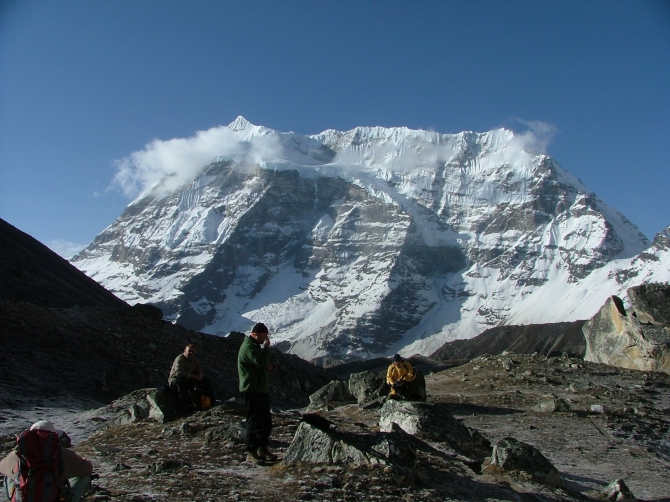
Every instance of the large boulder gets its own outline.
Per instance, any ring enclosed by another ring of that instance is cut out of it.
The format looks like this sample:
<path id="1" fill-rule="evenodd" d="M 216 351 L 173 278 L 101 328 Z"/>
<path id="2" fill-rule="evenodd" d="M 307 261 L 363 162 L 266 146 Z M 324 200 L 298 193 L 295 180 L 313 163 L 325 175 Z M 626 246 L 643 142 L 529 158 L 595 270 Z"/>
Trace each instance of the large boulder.
<path id="1" fill-rule="evenodd" d="M 388 400 L 381 409 L 379 425 L 381 431 L 392 431 L 395 424 L 407 433 L 424 440 L 443 443 L 447 445 L 457 453 L 470 458 L 481 460 L 491 455 L 491 447 L 490 442 L 474 429 L 470 429 L 454 418 L 446 405 L 435 403 L 415 402 Z"/>
<path id="2" fill-rule="evenodd" d="M 362 371 L 364 372 L 354 373 L 349 377 L 348 384 L 349 391 L 356 399 L 359 406 L 366 404 L 388 393 L 388 388 L 385 393 L 382 389 L 386 379 L 382 373 L 371 371 Z"/>
<path id="3" fill-rule="evenodd" d="M 670 285 L 651 284 L 629 289 L 628 294 L 631 301 L 631 311 L 626 312 L 622 300 L 615 296 L 610 297 L 596 315 L 584 324 L 583 329 L 587 346 L 584 360 L 598 362 L 620 367 L 648 371 L 663 371 L 670 372 L 670 314 Z"/>
<path id="4" fill-rule="evenodd" d="M 94 429 L 126 424 L 147 419 L 163 423 L 170 422 L 183 415 L 183 411 L 177 398 L 169 393 L 157 388 L 146 388 L 136 390 L 117 399 L 105 406 L 85 412 L 81 415 L 89 422 L 96 424 Z"/>
<path id="5" fill-rule="evenodd" d="M 397 428 L 392 431 L 373 434 L 338 433 L 334 431 L 328 431 L 306 422 L 302 422 L 299 426 L 293 439 L 287 450 L 282 462 L 288 465 L 293 465 L 300 462 L 311 464 L 338 464 L 342 465 L 359 464 L 377 464 L 410 467 L 414 465 L 416 456 L 412 438 L 401 430 Z"/>
<path id="6" fill-rule="evenodd" d="M 540 483 L 558 486 L 562 486 L 562 480 L 559 471 L 534 447 L 510 437 L 502 438 L 494 447 L 492 455 L 482 464 L 482 472 L 495 475 L 504 474 L 522 478 L 527 478 Z"/>
<path id="7" fill-rule="evenodd" d="M 154 389 L 146 395 L 146 399 L 150 406 L 148 417 L 153 419 L 160 423 L 165 423 L 176 419 L 183 411 L 183 407 L 176 396 L 160 389 Z"/>
<path id="8" fill-rule="evenodd" d="M 356 399 L 350 392 L 347 383 L 339 380 L 333 380 L 317 391 L 309 396 L 310 402 L 308 409 L 311 410 L 332 409 L 332 407 L 340 405 L 355 403 Z"/>
<path id="9" fill-rule="evenodd" d="M 655 283 L 638 286 L 628 289 L 627 292 L 631 305 L 631 309 L 640 322 L 646 324 L 652 324 L 662 326 L 670 326 L 670 285 Z"/>

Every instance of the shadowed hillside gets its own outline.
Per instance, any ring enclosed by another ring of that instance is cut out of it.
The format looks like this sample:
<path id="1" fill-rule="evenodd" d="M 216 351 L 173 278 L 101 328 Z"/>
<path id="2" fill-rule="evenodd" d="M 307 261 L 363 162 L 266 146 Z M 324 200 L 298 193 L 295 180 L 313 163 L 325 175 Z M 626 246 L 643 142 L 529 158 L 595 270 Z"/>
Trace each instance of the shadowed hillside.
<path id="1" fill-rule="evenodd" d="M 76 306 L 100 306 L 121 308 L 129 306 L 40 242 L 0 218 L 0 300 L 24 301 L 45 307 L 66 308 Z"/>
<path id="2" fill-rule="evenodd" d="M 540 355 L 551 356 L 566 354 L 572 357 L 583 358 L 586 348 L 586 343 L 581 329 L 585 321 L 580 321 L 570 322 L 526 325 L 522 326 L 502 326 L 488 329 L 474 338 L 465 340 L 457 340 L 447 343 L 431 355 L 431 359 L 444 362 L 449 361 L 466 361 L 485 354 L 500 354 L 505 351 L 521 354 L 529 354 L 536 353 Z"/>

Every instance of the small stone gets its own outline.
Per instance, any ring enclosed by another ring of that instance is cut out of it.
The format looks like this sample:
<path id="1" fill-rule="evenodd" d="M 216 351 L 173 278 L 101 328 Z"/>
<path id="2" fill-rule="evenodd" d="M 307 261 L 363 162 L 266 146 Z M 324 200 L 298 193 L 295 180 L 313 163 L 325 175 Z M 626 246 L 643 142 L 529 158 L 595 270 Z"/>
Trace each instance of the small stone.
<path id="1" fill-rule="evenodd" d="M 318 489 L 325 489 L 332 488 L 333 486 L 333 479 L 329 476 L 326 475 L 321 477 L 317 479 L 314 486 Z"/>

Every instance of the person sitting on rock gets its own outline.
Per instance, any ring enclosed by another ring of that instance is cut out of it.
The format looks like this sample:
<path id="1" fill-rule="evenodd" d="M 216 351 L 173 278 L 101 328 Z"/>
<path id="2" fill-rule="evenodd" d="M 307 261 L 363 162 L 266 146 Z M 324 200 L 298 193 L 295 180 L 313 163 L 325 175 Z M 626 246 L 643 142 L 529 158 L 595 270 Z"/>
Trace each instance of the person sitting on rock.
<path id="1" fill-rule="evenodd" d="M 419 370 L 413 368 L 411 364 L 398 354 L 394 354 L 392 363 L 387 370 L 386 381 L 391 388 L 388 399 L 426 400 L 425 381 Z"/>
<path id="2" fill-rule="evenodd" d="M 177 392 L 182 402 L 190 409 L 202 409 L 214 404 L 215 399 L 210 381 L 204 376 L 198 359 L 196 356 L 196 350 L 194 344 L 187 344 L 183 352 L 176 357 L 172 365 L 168 381 L 169 387 Z M 203 400 L 202 396 L 208 397 L 209 403 L 206 407 L 207 400 Z"/>
<path id="3" fill-rule="evenodd" d="M 63 431 L 56 429 L 52 422 L 45 420 L 41 420 L 30 426 L 30 431 L 44 431 L 58 435 L 60 447 L 60 454 L 57 449 L 51 450 L 58 459 L 62 459 L 62 475 L 55 480 L 59 484 L 69 482 L 69 486 L 65 485 L 63 491 L 59 491 L 61 496 L 60 500 L 67 500 L 67 502 L 78 502 L 90 486 L 92 474 L 95 478 L 98 475 L 93 475 L 93 466 L 92 462 L 69 449 L 71 442 L 69 438 Z M 19 486 L 15 479 L 19 472 L 19 463 L 18 447 L 9 453 L 0 463 L 0 473 L 5 476 L 4 483 L 7 500 L 19 500 Z M 44 453 L 40 450 L 39 459 L 43 460 Z M 31 434 L 27 432 L 23 434 Z"/>

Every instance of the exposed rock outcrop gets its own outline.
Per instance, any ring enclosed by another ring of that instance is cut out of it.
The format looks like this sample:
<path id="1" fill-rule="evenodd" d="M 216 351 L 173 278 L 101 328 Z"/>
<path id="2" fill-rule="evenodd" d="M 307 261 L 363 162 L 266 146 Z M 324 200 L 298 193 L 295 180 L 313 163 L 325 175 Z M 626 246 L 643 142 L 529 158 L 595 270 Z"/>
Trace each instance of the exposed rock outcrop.
<path id="1" fill-rule="evenodd" d="M 618 502 L 635 502 L 639 499 L 635 497 L 622 479 L 617 479 L 611 483 L 597 495 L 598 499 L 607 501 Z"/>
<path id="2" fill-rule="evenodd" d="M 491 458 L 485 461 L 482 467 L 483 472 L 494 474 L 507 474 L 524 478 L 529 478 L 537 482 L 551 485 L 562 486 L 562 480 L 559 471 L 534 447 L 510 437 L 502 438 L 494 447 Z"/>
<path id="3" fill-rule="evenodd" d="M 312 410 L 326 409 L 330 406 L 357 402 L 356 399 L 350 392 L 347 383 L 339 380 L 333 380 L 317 391 L 309 396 L 310 402 L 309 409 Z"/>
<path id="4" fill-rule="evenodd" d="M 664 284 L 653 283 L 631 288 L 627 291 L 631 304 L 631 308 L 641 323 L 665 326 L 670 326 L 670 285 Z"/>
<path id="5" fill-rule="evenodd" d="M 382 373 L 370 371 L 362 371 L 364 372 L 354 373 L 350 376 L 348 383 L 350 393 L 355 397 L 359 405 L 363 405 L 380 397 L 385 394 L 381 391 L 382 385 L 386 382 Z"/>
<path id="6" fill-rule="evenodd" d="M 289 466 L 299 462 L 315 464 L 385 464 L 410 466 L 414 463 L 415 455 L 411 440 L 405 432 L 397 428 L 388 433 L 366 434 L 340 433 L 328 432 L 306 422 L 302 422 L 298 428 L 291 444 L 287 449 L 283 462 Z"/>
<path id="7" fill-rule="evenodd" d="M 453 417 L 447 406 L 433 403 L 399 401 L 391 400 L 386 402 L 380 411 L 379 427 L 381 431 L 393 431 L 395 424 L 409 434 L 425 440 L 444 443 L 456 452 L 470 458 L 481 459 L 490 455 L 491 449 L 490 443 L 478 432 L 467 427 Z"/>
<path id="8" fill-rule="evenodd" d="M 621 367 L 646 371 L 670 371 L 670 284 L 649 284 L 628 289 L 628 295 L 632 305 L 627 313 L 621 299 L 615 296 L 610 297 L 596 315 L 582 327 L 588 346 L 584 357 L 586 361 L 599 362 Z"/>

